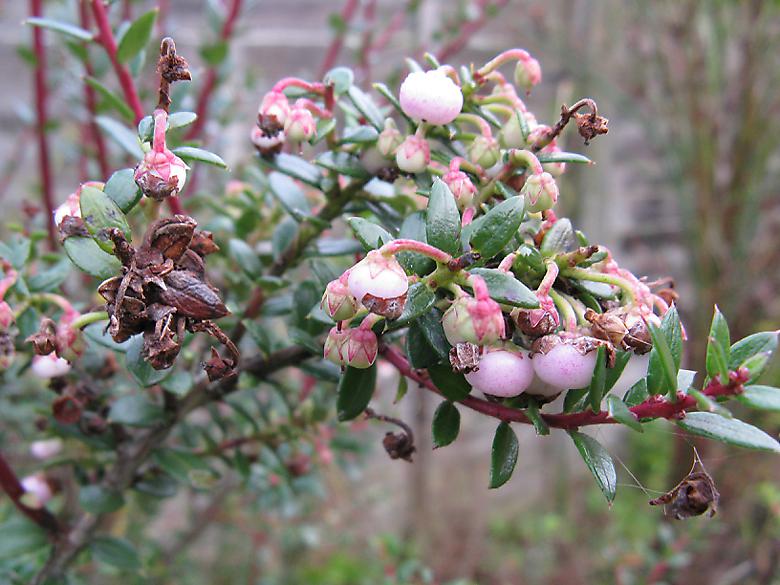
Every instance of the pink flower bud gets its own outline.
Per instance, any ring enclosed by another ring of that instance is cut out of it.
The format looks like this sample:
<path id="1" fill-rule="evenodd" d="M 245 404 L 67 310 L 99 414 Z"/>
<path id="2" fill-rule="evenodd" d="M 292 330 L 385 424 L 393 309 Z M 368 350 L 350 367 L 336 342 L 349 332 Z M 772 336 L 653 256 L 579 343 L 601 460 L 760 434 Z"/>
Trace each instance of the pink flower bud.
<path id="1" fill-rule="evenodd" d="M 53 438 L 51 439 L 35 441 L 30 445 L 30 454 L 37 459 L 44 460 L 52 458 L 62 451 L 63 442 L 58 438 Z"/>
<path id="2" fill-rule="evenodd" d="M 593 338 L 585 337 L 567 338 L 557 335 L 549 335 L 534 341 L 532 357 L 534 372 L 544 382 L 560 389 L 577 389 L 587 387 L 590 383 L 595 367 L 599 342 Z"/>
<path id="3" fill-rule="evenodd" d="M 339 330 L 338 327 L 333 327 L 329 332 L 324 344 L 323 355 L 324 358 L 338 365 L 342 366 L 346 365 L 346 360 L 344 354 L 344 347 L 349 337 L 348 329 Z"/>
<path id="4" fill-rule="evenodd" d="M 258 115 L 264 117 L 274 118 L 279 125 L 284 126 L 291 109 L 288 99 L 281 91 L 271 91 L 264 96 L 258 110 Z"/>
<path id="5" fill-rule="evenodd" d="M 529 56 L 524 59 L 520 59 L 517 63 L 514 74 L 515 85 L 519 88 L 525 90 L 528 94 L 532 87 L 541 82 L 542 76 L 541 66 L 535 58 Z"/>
<path id="6" fill-rule="evenodd" d="M 525 196 L 527 204 L 527 211 L 532 212 L 540 212 L 552 208 L 557 201 L 559 192 L 554 178 L 547 172 L 543 172 L 539 174 L 531 174 L 526 180 L 520 192 L 521 195 Z"/>
<path id="7" fill-rule="evenodd" d="M 401 143 L 396 152 L 396 163 L 400 170 L 409 173 L 419 173 L 425 171 L 430 161 L 430 148 L 428 142 L 424 137 L 415 135 L 410 135 Z"/>
<path id="8" fill-rule="evenodd" d="M 302 142 L 310 140 L 316 133 L 316 123 L 312 114 L 307 108 L 297 106 L 291 109 L 284 123 L 284 129 L 287 137 L 294 142 Z"/>
<path id="9" fill-rule="evenodd" d="M 22 497 L 23 503 L 31 508 L 38 509 L 44 507 L 53 496 L 51 487 L 43 474 L 39 473 L 34 475 L 28 476 L 24 478 L 20 482 L 25 493 Z"/>
<path id="10" fill-rule="evenodd" d="M 523 134 L 518 116 L 523 116 L 523 112 L 513 112 L 503 126 L 500 132 L 499 137 L 500 144 L 505 148 L 523 148 L 527 145 Z"/>
<path id="11" fill-rule="evenodd" d="M 11 325 L 14 321 L 14 315 L 13 311 L 6 301 L 0 301 L 0 332 L 6 331 Z"/>
<path id="12" fill-rule="evenodd" d="M 376 146 L 382 156 L 389 159 L 396 153 L 396 151 L 403 141 L 403 136 L 397 128 L 392 118 L 388 118 L 385 122 L 384 128 L 380 133 L 378 137 Z"/>
<path id="13" fill-rule="evenodd" d="M 401 85 L 399 100 L 403 111 L 414 120 L 436 125 L 450 124 L 460 112 L 463 104 L 463 96 L 461 90 L 445 73 L 442 69 L 424 72 L 420 71 L 410 73 Z"/>
<path id="14" fill-rule="evenodd" d="M 340 321 L 350 319 L 354 316 L 358 308 L 358 303 L 354 296 L 350 293 L 346 283 L 346 273 L 341 278 L 331 281 L 327 286 L 321 301 L 321 307 L 330 317 L 336 321 Z"/>
<path id="15" fill-rule="evenodd" d="M 531 361 L 526 353 L 521 351 L 511 351 L 504 349 L 495 349 L 489 351 L 482 356 L 477 371 L 465 374 L 466 379 L 472 387 L 486 394 L 501 397 L 511 397 L 519 395 L 529 387 L 534 376 L 534 371 Z"/>
<path id="16" fill-rule="evenodd" d="M 462 210 L 471 205 L 477 190 L 470 178 L 465 172 L 458 170 L 450 170 L 441 178 L 449 188 L 456 200 L 458 207 Z"/>
<path id="17" fill-rule="evenodd" d="M 491 345 L 505 336 L 505 324 L 500 305 L 490 298 L 483 278 L 472 276 L 476 298 L 468 296 L 463 296 L 455 300 L 445 313 L 442 319 L 442 325 L 447 339 L 453 346 L 459 343 L 467 342 L 477 345 Z"/>
<path id="18" fill-rule="evenodd" d="M 342 350 L 342 354 L 345 359 L 346 365 L 356 368 L 363 369 L 370 367 L 375 361 L 378 353 L 378 341 L 376 336 L 372 330 L 367 328 L 359 327 L 350 329 L 347 341 Z"/>
<path id="19" fill-rule="evenodd" d="M 186 180 L 186 173 L 189 168 L 184 161 L 166 147 L 166 133 L 168 114 L 163 110 L 159 109 L 154 111 L 154 132 L 151 150 L 145 154 L 143 160 L 136 168 L 134 178 L 136 183 L 145 195 L 159 201 L 179 193 L 183 187 Z"/>
<path id="20" fill-rule="evenodd" d="M 350 293 L 361 303 L 374 313 L 392 318 L 397 317 L 403 309 L 409 285 L 407 275 L 394 256 L 386 256 L 377 250 L 371 250 L 363 260 L 350 269 L 347 283 Z"/>
<path id="21" fill-rule="evenodd" d="M 31 369 L 34 375 L 43 379 L 49 379 L 64 376 L 70 371 L 71 366 L 65 359 L 57 357 L 56 353 L 53 352 L 44 356 L 38 355 L 34 356 L 32 362 Z"/>
<path id="22" fill-rule="evenodd" d="M 494 138 L 480 135 L 475 138 L 468 147 L 467 151 L 469 160 L 473 163 L 480 166 L 484 169 L 492 168 L 498 161 L 500 153 L 500 148 L 498 143 Z"/>

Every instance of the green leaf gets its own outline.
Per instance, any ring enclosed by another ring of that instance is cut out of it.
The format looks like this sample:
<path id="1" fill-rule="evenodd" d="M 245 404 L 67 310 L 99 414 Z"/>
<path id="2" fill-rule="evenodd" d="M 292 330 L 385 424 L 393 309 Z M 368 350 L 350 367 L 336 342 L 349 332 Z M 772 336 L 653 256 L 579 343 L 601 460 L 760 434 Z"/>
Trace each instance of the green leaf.
<path id="1" fill-rule="evenodd" d="M 287 217 L 275 228 L 272 237 L 272 249 L 274 260 L 279 260 L 287 249 L 294 241 L 298 232 L 298 223 L 291 217 Z"/>
<path id="2" fill-rule="evenodd" d="M 631 412 L 625 402 L 615 395 L 607 395 L 607 406 L 610 417 L 638 432 L 643 432 L 643 428 L 636 415 Z"/>
<path id="3" fill-rule="evenodd" d="M 122 117 L 128 121 L 134 120 L 134 114 L 131 108 L 127 105 L 126 101 L 119 97 L 117 94 L 110 90 L 98 80 L 87 75 L 83 80 L 100 95 L 104 102 L 119 113 Z"/>
<path id="4" fill-rule="evenodd" d="M 159 10 L 156 8 L 145 13 L 135 20 L 129 27 L 118 43 L 117 52 L 116 56 L 120 63 L 126 63 L 140 53 L 149 42 L 151 37 L 155 21 Z"/>
<path id="5" fill-rule="evenodd" d="M 422 242 L 427 243 L 425 211 L 417 211 L 407 216 L 402 223 L 399 233 L 399 238 L 406 239 L 410 239 Z M 404 251 L 397 254 L 396 258 L 408 272 L 417 274 L 422 276 L 431 272 L 435 269 L 436 265 L 435 261 L 425 255 L 415 252 Z"/>
<path id="6" fill-rule="evenodd" d="M 393 404 L 397 404 L 401 401 L 408 391 L 408 382 L 406 376 L 399 376 L 398 384 L 393 402 Z"/>
<path id="7" fill-rule="evenodd" d="M 316 188 L 320 188 L 320 183 L 322 179 L 322 172 L 320 168 L 297 156 L 284 153 L 280 153 L 272 159 L 259 158 L 260 162 L 284 174 L 301 181 Z"/>
<path id="8" fill-rule="evenodd" d="M 683 429 L 695 434 L 730 444 L 746 448 L 780 453 L 780 443 L 774 438 L 759 429 L 740 420 L 725 418 L 717 414 L 708 412 L 690 412 L 683 419 L 677 423 Z"/>
<path id="9" fill-rule="evenodd" d="M 142 150 L 136 133 L 116 120 L 106 116 L 96 116 L 95 121 L 99 127 L 128 154 L 133 158 L 140 161 L 144 155 Z"/>
<path id="10" fill-rule="evenodd" d="M 345 421 L 353 419 L 362 414 L 372 398 L 376 382 L 376 363 L 369 368 L 365 369 L 359 369 L 347 366 L 338 385 L 337 411 L 338 421 Z"/>
<path id="11" fill-rule="evenodd" d="M 450 401 L 443 401 L 437 408 L 434 414 L 432 424 L 433 444 L 435 448 L 443 447 L 452 443 L 458 436 L 460 425 L 460 414 L 456 406 Z"/>
<path id="12" fill-rule="evenodd" d="M 170 114 L 167 121 L 167 129 L 170 130 L 185 127 L 192 124 L 197 120 L 198 116 L 195 112 L 187 111 L 178 111 Z"/>
<path id="13" fill-rule="evenodd" d="M 384 121 L 384 117 L 379 109 L 371 97 L 356 86 L 353 85 L 348 88 L 347 94 L 357 110 L 362 114 L 365 119 L 379 131 L 383 130 Z"/>
<path id="14" fill-rule="evenodd" d="M 421 328 L 426 339 L 436 354 L 442 359 L 447 360 L 451 347 L 445 336 L 441 322 L 443 314 L 439 309 L 436 308 L 420 316 L 417 323 Z"/>
<path id="15" fill-rule="evenodd" d="M 323 79 L 323 83 L 326 85 L 333 85 L 335 95 L 340 95 L 346 93 L 352 87 L 354 80 L 354 73 L 349 67 L 335 67 L 326 73 Z"/>
<path id="16" fill-rule="evenodd" d="M 525 410 L 526 415 L 530 420 L 534 427 L 537 435 L 542 436 L 550 435 L 550 430 L 540 411 L 539 405 L 535 399 L 529 400 L 527 408 Z"/>
<path id="17" fill-rule="evenodd" d="M 161 383 L 162 388 L 179 396 L 184 396 L 192 387 L 194 382 L 192 374 L 185 370 L 179 370 L 166 377 Z"/>
<path id="18" fill-rule="evenodd" d="M 571 163 L 590 164 L 593 162 L 589 158 L 578 153 L 564 152 L 559 152 L 543 153 L 543 152 L 536 155 L 539 162 L 543 164 L 552 163 Z"/>
<path id="19" fill-rule="evenodd" d="M 650 356 L 648 368 L 648 390 L 652 395 L 662 394 L 668 392 L 674 395 L 677 389 L 677 368 L 675 365 L 675 360 L 666 338 L 661 329 L 652 324 L 648 324 L 653 344 Z"/>
<path id="20" fill-rule="evenodd" d="M 600 299 L 611 300 L 616 299 L 620 291 L 619 288 L 606 283 L 592 281 L 571 279 L 571 281 L 575 286 L 575 287 L 592 295 Z"/>
<path id="21" fill-rule="evenodd" d="M 423 327 L 417 322 L 412 322 L 407 333 L 406 340 L 406 353 L 413 368 L 417 369 L 430 367 L 438 362 L 442 359 L 433 348 L 423 332 Z"/>
<path id="22" fill-rule="evenodd" d="M 50 546 L 50 542 L 47 533 L 38 525 L 22 517 L 14 517 L 0 525 L 0 560 L 18 563 L 21 557 Z M 9 584 L 13 582 L 9 580 Z"/>
<path id="23" fill-rule="evenodd" d="M 228 246 L 230 255 L 236 262 L 241 270 L 245 272 L 252 278 L 256 278 L 262 274 L 262 264 L 258 256 L 249 244 L 242 240 L 233 238 L 229 242 Z"/>
<path id="24" fill-rule="evenodd" d="M 428 371 L 432 381 L 445 397 L 452 401 L 460 401 L 467 397 L 471 391 L 471 387 L 463 375 L 453 372 L 448 361 L 429 365 Z"/>
<path id="25" fill-rule="evenodd" d="M 374 142 L 377 140 L 379 133 L 373 126 L 360 125 L 347 128 L 343 131 L 342 139 L 339 142 L 339 144 L 369 144 Z"/>
<path id="26" fill-rule="evenodd" d="M 576 245 L 576 239 L 571 222 L 568 218 L 561 218 L 556 221 L 548 231 L 544 235 L 540 249 L 541 253 L 546 256 L 568 251 Z"/>
<path id="27" fill-rule="evenodd" d="M 516 436 L 509 423 L 504 421 L 499 424 L 493 440 L 491 452 L 491 463 L 489 488 L 494 489 L 499 487 L 506 483 L 510 478 L 516 465 L 519 449 L 519 444 Z"/>
<path id="28" fill-rule="evenodd" d="M 120 492 L 107 489 L 99 485 L 89 485 L 81 487 L 79 494 L 79 505 L 86 511 L 92 514 L 102 514 L 116 511 L 124 505 L 124 498 Z"/>
<path id="29" fill-rule="evenodd" d="M 142 357 L 143 339 L 143 335 L 139 334 L 131 338 L 128 342 L 126 354 L 126 366 L 128 370 L 137 383 L 142 387 L 148 387 L 156 384 L 162 381 L 171 371 L 170 369 L 164 370 L 156 370 Z"/>
<path id="30" fill-rule="evenodd" d="M 479 252 L 483 259 L 489 259 L 499 253 L 514 236 L 523 220 L 525 204 L 524 198 L 519 196 L 507 199 L 494 207 L 486 214 L 485 218 L 471 236 L 470 241 L 472 249 Z"/>
<path id="31" fill-rule="evenodd" d="M 394 321 L 390 322 L 390 328 L 393 329 L 404 327 L 417 319 L 431 308 L 436 300 L 436 296 L 424 282 L 418 282 L 409 287 L 407 298 L 402 314 Z"/>
<path id="32" fill-rule="evenodd" d="M 643 402 L 649 398 L 649 394 L 647 386 L 647 382 L 646 378 L 642 378 L 633 385 L 626 393 L 624 397 L 624 402 L 629 406 L 635 406 Z"/>
<path id="33" fill-rule="evenodd" d="M 605 393 L 612 389 L 624 370 L 633 355 L 631 351 L 621 351 L 616 351 L 614 367 L 606 369 L 605 389 Z"/>
<path id="34" fill-rule="evenodd" d="M 718 414 L 727 418 L 733 418 L 733 415 L 726 408 L 721 406 L 712 398 L 692 387 L 688 389 L 688 394 L 695 399 L 699 410 Z"/>
<path id="35" fill-rule="evenodd" d="M 118 228 L 129 242 L 131 238 L 130 227 L 124 214 L 117 204 L 105 193 L 99 189 L 86 185 L 82 187 L 79 201 L 81 214 L 87 229 L 101 248 L 108 253 L 114 252 L 114 245 L 105 232 L 110 228 Z"/>
<path id="36" fill-rule="evenodd" d="M 9 262 L 16 270 L 22 270 L 30 257 L 32 249 L 31 240 L 20 235 L 16 235 L 7 242 L 0 242 L 0 256 Z"/>
<path id="37" fill-rule="evenodd" d="M 199 52 L 204 61 L 211 67 L 216 67 L 223 63 L 227 57 L 229 52 L 229 46 L 228 42 L 222 40 L 215 43 L 209 44 L 201 47 Z"/>
<path id="38" fill-rule="evenodd" d="M 149 401 L 143 394 L 132 394 L 121 397 L 114 402 L 111 407 L 108 418 L 110 422 L 137 427 L 145 427 L 152 426 L 164 420 L 165 414 L 162 408 L 158 405 Z"/>
<path id="39" fill-rule="evenodd" d="M 778 343 L 778 331 L 768 331 L 756 333 L 734 343 L 730 348 L 729 365 L 729 370 L 735 370 L 745 363 L 750 358 L 757 354 L 767 352 L 771 353 L 776 350 Z"/>
<path id="40" fill-rule="evenodd" d="M 88 42 L 94 40 L 94 35 L 89 31 L 69 23 L 46 18 L 36 17 L 30 17 L 24 21 L 24 24 L 31 26 L 38 27 L 64 34 L 75 39 Z"/>
<path id="41" fill-rule="evenodd" d="M 461 220 L 455 199 L 448 186 L 441 179 L 436 179 L 432 186 L 426 213 L 426 231 L 428 243 L 433 246 L 453 255 L 457 254 L 460 249 L 460 238 Z"/>
<path id="42" fill-rule="evenodd" d="M 780 388 L 763 385 L 752 385 L 745 388 L 743 393 L 737 395 L 737 400 L 750 407 L 763 410 L 774 411 L 780 411 Z"/>
<path id="43" fill-rule="evenodd" d="M 289 214 L 299 222 L 311 215 L 311 208 L 304 192 L 295 181 L 288 176 L 278 172 L 274 172 L 269 175 L 269 184 L 271 192 Z"/>
<path id="44" fill-rule="evenodd" d="M 133 571 L 141 568 L 141 562 L 135 547 L 127 540 L 115 537 L 107 536 L 97 536 L 91 542 L 89 546 L 92 556 L 100 562 L 117 568 L 122 570 Z"/>
<path id="45" fill-rule="evenodd" d="M 479 268 L 474 268 L 469 271 L 470 274 L 478 275 L 484 279 L 491 297 L 498 302 L 514 306 L 525 308 L 538 308 L 539 302 L 534 292 L 529 289 L 522 283 L 514 277 L 512 273 L 502 271 L 497 269 Z"/>
<path id="46" fill-rule="evenodd" d="M 388 101 L 396 110 L 401 115 L 402 115 L 411 126 L 415 125 L 415 123 L 403 110 L 398 99 L 386 85 L 382 83 L 375 83 L 371 86 Z"/>
<path id="47" fill-rule="evenodd" d="M 105 252 L 98 245 L 92 238 L 86 237 L 73 236 L 66 239 L 63 245 L 66 252 L 73 264 L 83 271 L 91 275 L 102 279 L 106 279 L 119 274 L 121 269 L 121 264 L 116 257 Z"/>
<path id="48" fill-rule="evenodd" d="M 706 370 L 709 376 L 714 378 L 720 374 L 722 383 L 728 382 L 728 365 L 730 349 L 730 335 L 728 323 L 716 305 L 714 312 L 709 334 L 709 341 L 706 354 Z"/>
<path id="49" fill-rule="evenodd" d="M 676 383 L 676 389 L 681 392 L 686 393 L 692 386 L 697 373 L 695 370 L 680 369 L 677 374 Z"/>
<path id="50" fill-rule="evenodd" d="M 384 228 L 363 218 L 354 217 L 347 219 L 347 222 L 366 251 L 377 249 L 394 239 Z"/>
<path id="51" fill-rule="evenodd" d="M 114 172 L 106 183 L 104 189 L 105 194 L 126 214 L 141 200 L 142 193 L 134 179 L 134 171 L 131 167 Z"/>
<path id="52" fill-rule="evenodd" d="M 173 149 L 174 154 L 180 157 L 186 161 L 197 161 L 216 166 L 223 169 L 227 169 L 228 167 L 227 163 L 218 155 L 210 151 L 196 147 L 186 146 L 182 146 L 177 148 Z"/>
<path id="53" fill-rule="evenodd" d="M 569 434 L 574 442 L 579 452 L 593 476 L 597 484 L 609 503 L 611 503 L 615 498 L 617 486 L 617 477 L 615 467 L 612 458 L 605 448 L 596 440 L 588 435 L 575 431 L 569 431 Z"/>
<path id="54" fill-rule="evenodd" d="M 27 282 L 30 292 L 52 292 L 58 288 L 71 272 L 72 265 L 67 259 L 63 258 L 52 266 L 33 275 L 28 278 Z"/>
<path id="55" fill-rule="evenodd" d="M 340 151 L 327 151 L 317 157 L 314 161 L 317 165 L 344 175 L 362 180 L 367 180 L 372 177 L 365 169 L 357 157 L 346 152 Z"/>
<path id="56" fill-rule="evenodd" d="M 602 344 L 597 351 L 597 358 L 588 392 L 590 408 L 594 412 L 599 412 L 602 398 L 604 396 L 606 384 L 606 349 Z"/>
<path id="57" fill-rule="evenodd" d="M 747 369 L 749 374 L 748 384 L 755 383 L 761 375 L 766 367 L 772 354 L 771 352 L 764 352 L 755 355 L 743 362 L 742 367 Z"/>
<path id="58" fill-rule="evenodd" d="M 682 337 L 682 329 L 677 308 L 673 305 L 666 313 L 663 318 L 660 328 L 664 335 L 668 343 L 673 359 L 675 369 L 679 369 L 681 363 L 683 338 Z"/>

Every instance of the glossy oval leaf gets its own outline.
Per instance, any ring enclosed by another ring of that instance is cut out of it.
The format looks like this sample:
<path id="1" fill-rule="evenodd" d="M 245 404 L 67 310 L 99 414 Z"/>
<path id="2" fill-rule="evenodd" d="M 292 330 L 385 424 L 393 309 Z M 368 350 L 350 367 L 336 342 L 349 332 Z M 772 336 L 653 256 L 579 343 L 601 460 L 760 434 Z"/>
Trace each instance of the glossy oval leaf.
<path id="1" fill-rule="evenodd" d="M 105 194 L 126 214 L 141 200 L 142 192 L 134 180 L 134 171 L 131 167 L 114 172 L 106 183 L 104 189 Z"/>
<path id="2" fill-rule="evenodd" d="M 762 385 L 752 385 L 746 387 L 743 393 L 737 395 L 737 400 L 746 405 L 752 408 L 771 411 L 780 411 L 780 388 Z"/>
<path id="3" fill-rule="evenodd" d="M 394 239 L 385 229 L 378 225 L 363 218 L 355 217 L 347 219 L 347 222 L 357 238 L 363 246 L 366 251 L 377 249 Z"/>
<path id="4" fill-rule="evenodd" d="M 677 423 L 681 428 L 694 434 L 717 440 L 729 444 L 751 449 L 780 453 L 780 444 L 777 440 L 760 429 L 737 419 L 729 419 L 714 413 L 706 412 L 690 412 L 683 419 Z"/>
<path id="5" fill-rule="evenodd" d="M 96 116 L 95 121 L 102 130 L 128 154 L 133 158 L 139 161 L 143 158 L 144 154 L 139 142 L 137 134 L 126 126 L 107 116 Z"/>
<path id="6" fill-rule="evenodd" d="M 434 448 L 442 447 L 451 444 L 458 436 L 460 425 L 460 414 L 456 406 L 450 401 L 443 401 L 437 408 L 434 414 L 432 422 L 432 431 Z"/>
<path id="7" fill-rule="evenodd" d="M 148 400 L 143 394 L 130 394 L 122 397 L 116 400 L 112 405 L 109 412 L 108 420 L 113 423 L 122 424 L 135 427 L 145 427 L 152 426 L 161 422 L 165 418 L 163 409 L 158 405 Z"/>
<path id="8" fill-rule="evenodd" d="M 516 233 L 524 217 L 525 202 L 523 197 L 517 196 L 505 200 L 488 211 L 480 225 L 471 235 L 470 242 L 472 250 L 477 251 L 481 254 L 483 259 L 491 258 L 501 251 Z"/>
<path id="9" fill-rule="evenodd" d="M 519 445 L 518 440 L 513 430 L 508 422 L 504 421 L 499 424 L 492 443 L 490 477 L 489 488 L 494 489 L 503 485 L 510 479 L 516 465 L 519 451 Z"/>
<path id="10" fill-rule="evenodd" d="M 337 414 L 339 421 L 347 421 L 355 418 L 364 412 L 372 397 L 376 382 L 376 364 L 366 369 L 359 369 L 347 366 L 338 385 Z"/>
<path id="11" fill-rule="evenodd" d="M 149 43 L 157 16 L 159 10 L 156 8 L 145 13 L 133 21 L 119 41 L 116 54 L 117 58 L 120 63 L 126 63 L 143 50 L 145 46 Z"/>
<path id="12" fill-rule="evenodd" d="M 586 465 L 596 481 L 599 488 L 602 492 L 609 503 L 615 500 L 617 486 L 617 476 L 613 460 L 607 450 L 595 439 L 588 435 L 575 431 L 568 431 Z"/>
<path id="13" fill-rule="evenodd" d="M 450 254 L 455 255 L 460 251 L 460 241 L 461 219 L 454 196 L 447 185 L 441 179 L 436 179 L 432 186 L 426 213 L 426 232 L 428 243 Z"/>
<path id="14" fill-rule="evenodd" d="M 469 270 L 470 274 L 479 275 L 484 279 L 491 297 L 498 302 L 514 306 L 525 308 L 536 308 L 540 305 L 535 293 L 514 277 L 512 273 L 502 271 L 497 269 L 479 268 Z"/>
<path id="15" fill-rule="evenodd" d="M 453 371 L 448 361 L 437 363 L 428 367 L 428 372 L 432 381 L 440 391 L 444 397 L 452 401 L 460 401 L 467 397 L 470 393 L 472 388 L 464 376 Z"/>
<path id="16" fill-rule="evenodd" d="M 218 155 L 210 151 L 195 147 L 187 146 L 184 146 L 173 149 L 173 152 L 178 156 L 186 161 L 197 161 L 212 165 L 226 170 L 228 167 L 227 163 Z"/>
<path id="17" fill-rule="evenodd" d="M 102 563 L 122 570 L 133 571 L 141 568 L 141 562 L 135 547 L 127 540 L 111 536 L 97 536 L 90 542 L 89 549 L 93 558 Z"/>
<path id="18" fill-rule="evenodd" d="M 92 238 L 75 236 L 66 239 L 63 245 L 67 255 L 73 263 L 81 270 L 86 273 L 101 279 L 106 279 L 119 274 L 121 269 L 121 262 L 114 256 L 105 252 Z"/>
<path id="19" fill-rule="evenodd" d="M 431 308 L 436 300 L 434 292 L 423 282 L 418 282 L 409 287 L 407 298 L 402 314 L 394 321 L 390 322 L 390 329 L 396 329 L 406 326 L 417 319 Z"/>
<path id="20" fill-rule="evenodd" d="M 118 228 L 129 241 L 131 237 L 130 227 L 124 214 L 117 204 L 102 190 L 89 186 L 82 186 L 79 202 L 82 218 L 87 229 L 101 248 L 108 253 L 114 252 L 114 244 L 107 236 L 105 230 L 112 228 Z"/>
<path id="21" fill-rule="evenodd" d="M 88 42 L 94 40 L 94 35 L 89 31 L 72 24 L 52 19 L 40 17 L 30 17 L 24 21 L 24 24 L 31 26 L 38 27 L 64 34 L 75 39 Z"/>

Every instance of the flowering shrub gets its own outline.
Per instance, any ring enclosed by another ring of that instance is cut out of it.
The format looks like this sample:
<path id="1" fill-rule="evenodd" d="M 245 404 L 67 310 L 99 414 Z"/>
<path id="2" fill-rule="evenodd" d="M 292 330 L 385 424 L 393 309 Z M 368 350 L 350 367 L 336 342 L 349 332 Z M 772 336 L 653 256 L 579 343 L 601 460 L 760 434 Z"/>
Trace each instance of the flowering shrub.
<path id="1" fill-rule="evenodd" d="M 179 483 L 207 489 L 226 464 L 248 478 L 251 460 L 242 447 L 252 442 L 296 445 L 281 465 L 288 476 L 307 474 L 312 460 L 327 463 L 332 456 L 322 434 L 333 412 L 341 422 L 364 416 L 401 427 L 382 442 L 390 457 L 411 460 L 416 446 L 406 424 L 368 408 L 376 389 L 377 360 L 385 360 L 421 389 L 442 397 L 431 424 L 436 447 L 452 444 L 459 434 L 461 407 L 496 419 L 489 486 L 500 487 L 511 477 L 520 449 L 512 423 L 531 423 L 540 436 L 560 428 L 568 433 L 608 501 L 616 497 L 616 471 L 609 453 L 582 427 L 620 423 L 640 433 L 645 422 L 664 417 L 689 432 L 749 448 L 780 452 L 777 439 L 731 416 L 724 404 L 733 399 L 756 408 L 778 409 L 780 390 L 755 383 L 777 344 L 777 332 L 759 333 L 732 343 L 725 318 L 716 309 L 702 371 L 680 370 L 685 332 L 675 308 L 675 292 L 637 277 L 555 211 L 559 174 L 590 163 L 588 157 L 559 149 L 557 138 L 572 125 L 587 142 L 607 133 L 607 121 L 589 98 L 564 107 L 553 125 L 542 124 L 527 108 L 521 96 L 542 81 L 539 63 L 524 50 L 508 50 L 484 65 L 456 68 L 428 57 L 427 70 L 415 63 L 397 93 L 379 82 L 370 93 L 358 88 L 348 68 L 333 68 L 321 80 L 281 79 L 261 98 L 256 122 L 247 124 L 247 147 L 257 150 L 257 164 L 247 171 L 245 182 L 231 182 L 223 196 L 185 198 L 199 166 L 227 167 L 218 155 L 193 145 L 179 129 L 197 122 L 195 113 L 171 110 L 170 85 L 190 80 L 190 69 L 169 38 L 161 44 L 159 100 L 148 116 L 137 115 L 137 132 L 103 122 L 135 157 L 135 165 L 76 187 L 53 216 L 62 250 L 72 264 L 89 277 L 90 297 L 74 300 L 63 283 L 70 269 L 57 252 L 44 255 L 42 238 L 20 236 L 0 246 L 3 268 L 0 343 L 6 382 L 29 374 L 52 392 L 39 395 L 40 425 L 30 452 L 47 465 L 22 480 L 0 457 L 0 484 L 18 509 L 51 534 L 51 553 L 34 582 L 62 575 L 83 551 L 125 569 L 140 563 L 130 542 L 101 534 L 105 519 L 124 505 L 130 492 L 171 496 Z M 679 487 L 659 501 L 682 516 L 713 512 L 718 494 L 706 473 L 696 478 L 701 502 Z M 288 415 L 269 420 L 267 405 L 247 397 L 260 382 L 277 386 Z M 192 423 L 193 411 L 209 406 L 222 425 L 220 438 Z M 101 2 L 94 8 L 106 50 L 115 55 Z M 62 466 L 74 468 L 75 485 L 57 485 L 50 470 Z M 57 495 L 78 495 L 78 505 Z M 342 218 L 354 237 L 343 237 Z"/>

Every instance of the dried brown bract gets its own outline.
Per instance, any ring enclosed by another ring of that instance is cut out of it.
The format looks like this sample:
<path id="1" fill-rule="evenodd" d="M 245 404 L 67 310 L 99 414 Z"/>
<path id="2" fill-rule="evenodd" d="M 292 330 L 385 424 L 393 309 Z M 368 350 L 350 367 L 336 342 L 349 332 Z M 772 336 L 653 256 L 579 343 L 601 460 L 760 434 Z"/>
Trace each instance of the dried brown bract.
<path id="1" fill-rule="evenodd" d="M 177 54 L 175 44 L 172 38 L 166 37 L 161 41 L 160 57 L 158 61 L 157 70 L 160 75 L 159 106 L 167 111 L 171 102 L 169 93 L 171 84 L 178 81 L 191 81 L 191 74 L 186 60 Z"/>
<path id="2" fill-rule="evenodd" d="M 678 485 L 664 495 L 649 501 L 650 506 L 664 505 L 666 510 L 670 511 L 677 520 L 706 514 L 710 517 L 714 516 L 717 512 L 720 495 L 711 476 L 707 473 L 697 453 L 694 448 L 695 460 L 690 472 Z M 699 471 L 694 471 L 697 465 L 701 467 Z"/>
<path id="3" fill-rule="evenodd" d="M 42 318 L 39 331 L 26 338 L 25 342 L 33 345 L 34 352 L 38 355 L 46 355 L 50 354 L 58 349 L 57 338 L 56 325 L 52 319 L 48 318 Z"/>
<path id="4" fill-rule="evenodd" d="M 206 280 L 203 256 L 217 249 L 209 233 L 196 231 L 196 221 L 188 216 L 177 215 L 169 218 L 158 220 L 149 227 L 142 245 L 135 249 L 129 244 L 118 229 L 109 230 L 108 234 L 115 246 L 115 253 L 123 265 L 123 274 L 102 282 L 98 290 L 105 300 L 109 318 L 109 332 L 115 341 L 122 342 L 137 334 L 144 334 L 143 357 L 156 369 L 165 369 L 173 364 L 180 350 L 186 331 L 208 333 L 226 346 L 231 356 L 218 368 L 207 369 L 210 379 L 219 379 L 232 373 L 238 362 L 239 353 L 235 346 L 212 320 L 225 316 L 229 313 L 219 295 L 219 291 Z"/>
<path id="5" fill-rule="evenodd" d="M 481 357 L 481 352 L 479 347 L 473 343 L 463 342 L 455 345 L 449 352 L 449 358 L 452 369 L 455 373 L 466 374 L 474 372 L 478 370 Z"/>
<path id="6" fill-rule="evenodd" d="M 585 114 L 574 114 L 574 118 L 578 128 L 579 133 L 583 138 L 586 145 L 595 137 L 608 133 L 608 119 L 598 115 L 594 112 Z"/>
<path id="7" fill-rule="evenodd" d="M 402 432 L 399 433 L 387 432 L 382 442 L 385 449 L 391 459 L 402 459 L 412 463 L 412 457 L 416 449 L 409 435 Z"/>

